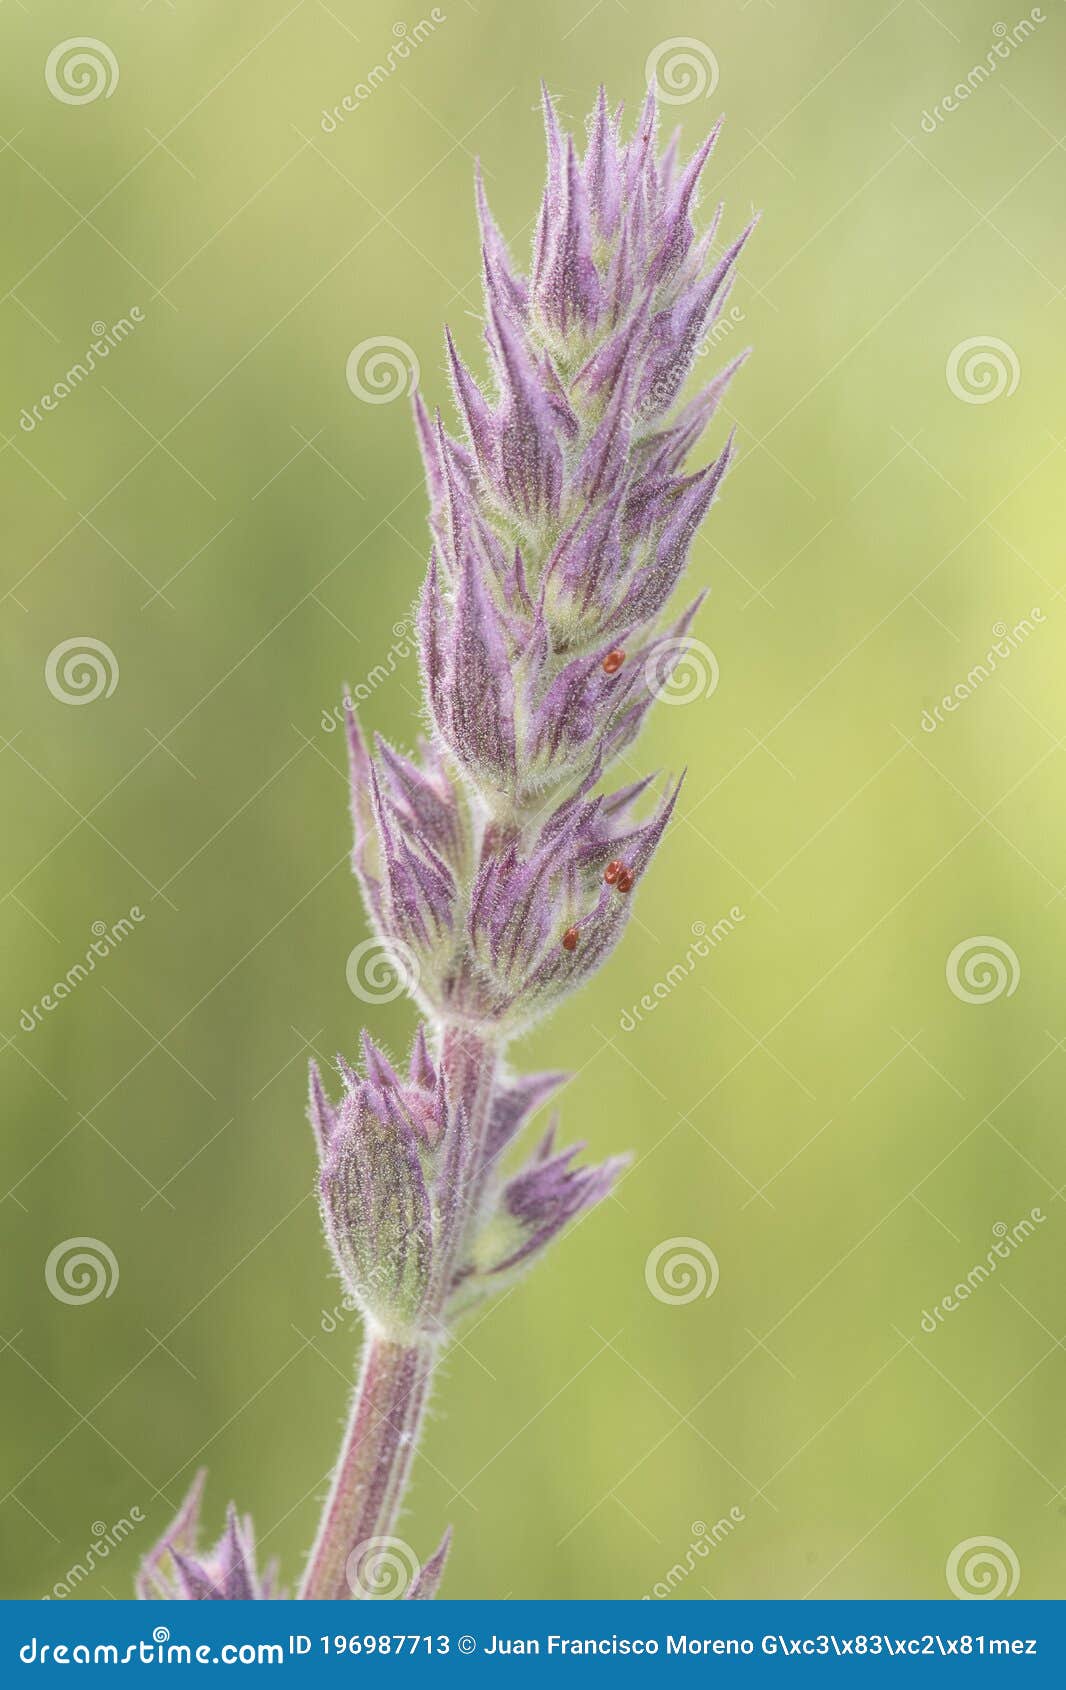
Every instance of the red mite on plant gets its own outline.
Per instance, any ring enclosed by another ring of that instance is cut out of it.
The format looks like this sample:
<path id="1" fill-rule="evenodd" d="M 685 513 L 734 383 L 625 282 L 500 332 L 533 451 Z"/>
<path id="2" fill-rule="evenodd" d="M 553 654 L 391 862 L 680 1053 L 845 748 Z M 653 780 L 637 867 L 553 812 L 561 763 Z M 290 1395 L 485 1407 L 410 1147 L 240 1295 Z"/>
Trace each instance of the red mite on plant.
<path id="1" fill-rule="evenodd" d="M 355 868 L 374 930 L 425 1014 L 403 1074 L 365 1034 L 361 1074 L 338 1058 L 342 1095 L 334 1104 L 313 1065 L 309 1111 L 319 1147 L 323 1224 L 336 1264 L 366 1323 L 362 1372 L 301 1597 L 434 1596 L 443 1573 L 449 1534 L 422 1567 L 394 1534 L 442 1341 L 465 1310 L 506 1287 L 575 1217 L 608 1194 L 625 1160 L 575 1167 L 575 1149 L 557 1150 L 554 1125 L 518 1171 L 501 1173 L 501 1160 L 565 1074 L 512 1077 L 502 1067 L 507 1040 L 578 987 L 610 956 L 628 921 L 630 892 L 657 849 L 677 798 L 676 784 L 645 820 L 636 814 L 651 778 L 598 793 L 611 764 L 632 745 L 684 646 L 702 594 L 666 627 L 660 623 L 732 455 L 732 436 L 716 460 L 690 474 L 684 465 L 746 353 L 737 358 L 678 410 L 673 409 L 702 343 L 726 300 L 747 230 L 725 250 L 715 246 L 720 210 L 700 237 L 692 223 L 699 179 L 718 130 L 684 163 L 675 137 L 659 156 L 654 95 L 627 141 L 601 90 L 582 155 L 560 129 L 546 93 L 547 180 L 528 277 L 516 270 L 479 184 L 489 386 L 480 386 L 446 336 L 460 440 L 416 398 L 416 419 L 430 499 L 433 543 L 417 622 L 430 735 L 409 758 L 377 737 L 371 748 L 348 716 Z M 258 1575 L 251 1522 L 232 1511 L 222 1540 L 208 1554 L 198 1549 L 199 1478 L 176 1521 L 144 1563 L 139 1595 L 243 1600 L 274 1594 L 275 1574 Z"/>

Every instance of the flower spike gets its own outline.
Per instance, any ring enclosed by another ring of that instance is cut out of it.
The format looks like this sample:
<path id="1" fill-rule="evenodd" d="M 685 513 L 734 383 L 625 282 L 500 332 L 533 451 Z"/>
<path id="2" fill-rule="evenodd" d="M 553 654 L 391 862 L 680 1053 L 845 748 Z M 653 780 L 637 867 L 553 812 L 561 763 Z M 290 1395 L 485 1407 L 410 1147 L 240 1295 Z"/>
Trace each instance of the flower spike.
<path id="1" fill-rule="evenodd" d="M 650 90 L 628 138 L 602 87 L 580 142 L 564 132 L 547 89 L 542 90 L 547 174 L 527 276 L 520 273 L 475 174 L 485 303 L 484 346 L 470 350 L 445 333 L 455 428 L 414 395 L 414 422 L 425 471 L 431 542 L 416 624 L 427 733 L 409 750 L 364 735 L 352 709 L 346 711 L 354 867 L 373 932 L 423 1017 L 404 1063 L 364 1032 L 359 1066 L 339 1057 L 335 1082 L 311 1065 L 308 1112 L 318 1151 L 322 1224 L 349 1306 L 361 1312 L 367 1336 L 351 1419 L 300 1593 L 303 1598 L 435 1597 L 444 1572 L 451 1531 L 424 1565 L 395 1531 L 440 1349 L 463 1312 L 503 1289 L 616 1186 L 627 1159 L 581 1163 L 579 1146 L 558 1148 L 555 1121 L 530 1155 L 516 1152 L 527 1125 L 568 1076 L 555 1072 L 514 1077 L 503 1068 L 507 1041 L 577 991 L 615 951 L 678 801 L 682 781 L 616 773 L 685 650 L 703 594 L 671 613 L 698 530 L 720 492 L 734 453 L 733 434 L 700 466 L 688 462 L 747 354 L 735 357 L 683 404 L 684 386 L 708 349 L 754 223 L 724 247 L 716 235 L 721 209 L 697 232 L 699 189 L 719 128 L 686 160 L 677 134 L 660 150 L 655 90 Z M 166 1534 L 145 1559 L 137 1589 L 142 1597 L 240 1600 L 274 1595 L 274 1572 L 258 1574 L 251 1523 L 231 1509 L 220 1541 L 206 1554 L 197 1544 L 202 1474 Z"/>

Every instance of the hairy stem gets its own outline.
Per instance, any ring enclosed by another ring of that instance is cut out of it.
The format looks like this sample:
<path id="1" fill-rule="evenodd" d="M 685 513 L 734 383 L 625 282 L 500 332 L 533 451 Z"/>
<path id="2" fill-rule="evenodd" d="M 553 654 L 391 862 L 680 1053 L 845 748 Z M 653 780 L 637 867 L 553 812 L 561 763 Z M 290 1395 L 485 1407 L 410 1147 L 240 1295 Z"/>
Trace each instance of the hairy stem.
<path id="1" fill-rule="evenodd" d="M 405 1346 L 379 1334 L 368 1334 L 364 1347 L 361 1373 L 334 1478 L 300 1595 L 306 1599 L 346 1599 L 361 1594 L 357 1554 L 349 1577 L 348 1558 L 364 1544 L 392 1535 L 417 1445 L 417 1439 L 432 1375 L 436 1346 L 430 1341 Z"/>
<path id="2" fill-rule="evenodd" d="M 360 1586 L 358 1553 L 349 1569 L 349 1557 L 372 1539 L 393 1537 L 412 1468 L 443 1330 L 443 1308 L 466 1236 L 480 1205 L 485 1175 L 485 1138 L 496 1074 L 497 1054 L 492 1042 L 465 1029 L 446 1024 L 442 1029 L 441 1056 L 451 1109 L 462 1112 L 466 1125 L 465 1144 L 453 1215 L 445 1220 L 434 1316 L 435 1330 L 408 1340 L 367 1329 L 360 1375 L 341 1450 L 300 1595 L 305 1599 L 342 1599 L 374 1593 Z"/>

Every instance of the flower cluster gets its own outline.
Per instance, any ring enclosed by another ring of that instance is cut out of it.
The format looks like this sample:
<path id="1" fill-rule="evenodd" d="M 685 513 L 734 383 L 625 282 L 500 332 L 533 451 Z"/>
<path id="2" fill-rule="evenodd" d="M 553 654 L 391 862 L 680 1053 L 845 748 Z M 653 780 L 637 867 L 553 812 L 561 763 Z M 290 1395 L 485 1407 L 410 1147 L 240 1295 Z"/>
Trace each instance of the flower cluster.
<path id="1" fill-rule="evenodd" d="M 554 1122 L 525 1163 L 504 1174 L 500 1161 L 566 1075 L 510 1076 L 499 1067 L 505 1042 L 581 984 L 613 951 L 679 795 L 674 782 L 644 811 L 650 777 L 602 790 L 612 764 L 625 757 L 685 645 L 700 596 L 671 621 L 668 609 L 696 532 L 724 478 L 733 444 L 692 474 L 684 466 L 743 358 L 738 358 L 679 410 L 675 405 L 704 338 L 726 301 L 747 231 L 725 249 L 717 244 L 718 214 L 701 236 L 693 226 L 698 184 L 717 131 L 684 162 L 675 136 L 660 153 L 652 94 L 628 139 L 601 91 L 580 153 L 544 95 L 548 176 L 528 276 L 517 271 L 477 181 L 484 275 L 487 381 L 476 380 L 448 334 L 447 360 L 461 432 L 451 434 L 416 395 L 415 410 L 431 505 L 432 548 L 417 623 L 428 732 L 411 757 L 364 735 L 348 709 L 354 865 L 377 936 L 400 959 L 425 1017 L 402 1075 L 367 1035 L 359 1073 L 339 1058 L 340 1098 L 334 1102 L 313 1065 L 309 1113 L 319 1146 L 323 1226 L 344 1285 L 365 1316 L 367 1341 L 352 1418 L 300 1595 L 351 1595 L 350 1557 L 370 1545 L 390 1545 L 441 1338 L 462 1311 L 510 1281 L 575 1218 L 610 1192 L 624 1162 L 577 1165 L 577 1148 L 557 1149 Z M 143 1565 L 139 1595 L 238 1599 L 272 1595 L 275 1574 L 257 1574 L 250 1525 L 231 1510 L 223 1537 L 207 1556 L 196 1549 L 200 1478 L 171 1528 Z M 406 1594 L 435 1595 L 447 1553 L 448 1535 Z"/>
<path id="2" fill-rule="evenodd" d="M 675 415 L 671 410 L 705 335 L 727 298 L 738 255 L 750 230 L 716 256 L 717 216 L 701 238 L 691 223 L 697 185 L 717 131 L 682 165 L 675 140 L 658 156 L 653 95 L 627 142 L 601 91 L 582 159 L 545 98 L 548 174 L 529 278 L 517 274 L 478 182 L 490 391 L 475 380 L 448 335 L 447 352 L 462 439 L 415 401 L 430 498 L 433 545 L 418 618 L 423 680 L 434 736 L 409 760 L 378 739 L 372 754 L 350 721 L 355 867 L 380 936 L 417 962 L 419 996 L 427 1014 L 521 1027 L 586 978 L 609 954 L 626 924 L 628 894 L 662 835 L 677 789 L 642 827 L 632 814 L 646 781 L 605 797 L 592 792 L 634 739 L 681 652 L 699 597 L 665 628 L 659 624 L 730 458 L 732 442 L 705 468 L 686 475 L 683 464 L 744 357 L 738 358 Z"/>
<path id="3" fill-rule="evenodd" d="M 312 1064 L 309 1111 L 319 1147 L 324 1228 L 345 1287 L 368 1321 L 400 1341 L 417 1342 L 442 1335 L 458 1313 L 508 1284 L 513 1273 L 547 1245 L 573 1216 L 606 1195 L 625 1162 L 619 1157 L 598 1166 L 571 1166 L 580 1146 L 556 1150 L 554 1123 L 526 1165 L 505 1180 L 498 1172 L 498 1162 L 530 1118 L 567 1077 L 560 1073 L 545 1073 L 495 1085 L 480 1143 L 471 1147 L 463 1110 L 450 1106 L 443 1075 L 431 1060 L 424 1026 L 419 1029 L 404 1078 L 364 1033 L 362 1076 L 338 1059 L 345 1090 L 338 1104 L 330 1103 L 317 1066 Z"/>

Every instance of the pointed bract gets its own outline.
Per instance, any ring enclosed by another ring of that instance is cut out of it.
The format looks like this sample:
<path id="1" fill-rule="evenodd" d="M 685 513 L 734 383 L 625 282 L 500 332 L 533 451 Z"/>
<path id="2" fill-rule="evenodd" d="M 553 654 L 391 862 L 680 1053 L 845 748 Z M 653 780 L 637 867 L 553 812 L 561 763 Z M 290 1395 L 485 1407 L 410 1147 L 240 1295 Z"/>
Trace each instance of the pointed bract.
<path id="1" fill-rule="evenodd" d="M 239 1517 L 233 1503 L 229 1504 L 224 1532 L 212 1550 L 203 1553 L 199 1547 L 199 1516 L 207 1470 L 199 1470 L 176 1517 L 156 1545 L 143 1560 L 135 1585 L 140 1599 L 187 1600 L 243 1600 L 266 1599 L 277 1594 L 273 1570 L 263 1579 L 257 1572 L 252 1520 Z"/>
<path id="2" fill-rule="evenodd" d="M 436 1596 L 442 1579 L 451 1543 L 452 1531 L 448 1526 L 434 1555 L 422 1566 L 405 1593 L 405 1599 L 414 1600 L 431 1600 Z"/>

